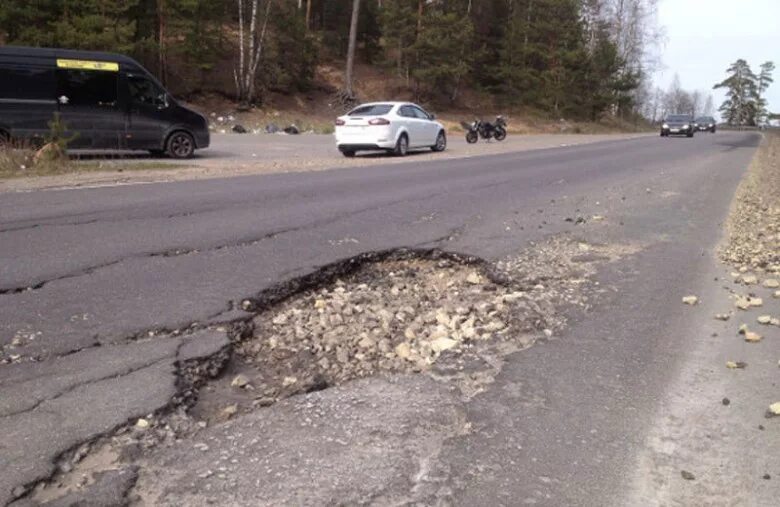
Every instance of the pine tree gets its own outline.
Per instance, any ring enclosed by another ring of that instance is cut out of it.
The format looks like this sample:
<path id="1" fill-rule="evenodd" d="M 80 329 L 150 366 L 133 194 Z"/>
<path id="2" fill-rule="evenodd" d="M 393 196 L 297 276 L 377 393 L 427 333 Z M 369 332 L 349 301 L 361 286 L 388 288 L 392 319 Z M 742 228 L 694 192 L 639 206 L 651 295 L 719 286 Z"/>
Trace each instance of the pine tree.
<path id="1" fill-rule="evenodd" d="M 455 12 L 443 12 L 439 9 L 429 8 L 424 14 L 420 32 L 411 49 L 414 55 L 414 67 L 411 74 L 418 85 L 418 90 L 430 96 L 447 96 L 451 102 L 456 98 L 461 80 L 469 73 L 471 66 L 471 55 L 470 48 L 473 36 L 473 27 L 468 16 Z"/>
<path id="2" fill-rule="evenodd" d="M 761 70 L 756 83 L 756 102 L 757 116 L 756 121 L 759 123 L 764 123 L 768 120 L 769 112 L 767 108 L 767 102 L 765 98 L 765 93 L 773 82 L 772 74 L 775 69 L 774 62 L 768 61 L 761 65 Z"/>
<path id="3" fill-rule="evenodd" d="M 409 61 L 411 46 L 415 43 L 416 33 L 416 26 L 414 21 L 416 13 L 410 0 L 386 0 L 383 4 L 380 19 L 386 53 L 394 63 L 399 77 L 409 77 L 410 73 Z"/>
<path id="4" fill-rule="evenodd" d="M 713 89 L 726 88 L 727 99 L 722 104 L 719 110 L 730 125 L 740 126 L 755 125 L 757 109 L 756 105 L 757 89 L 757 78 L 744 59 L 739 59 L 726 70 L 731 75 L 720 83 L 715 85 Z"/>

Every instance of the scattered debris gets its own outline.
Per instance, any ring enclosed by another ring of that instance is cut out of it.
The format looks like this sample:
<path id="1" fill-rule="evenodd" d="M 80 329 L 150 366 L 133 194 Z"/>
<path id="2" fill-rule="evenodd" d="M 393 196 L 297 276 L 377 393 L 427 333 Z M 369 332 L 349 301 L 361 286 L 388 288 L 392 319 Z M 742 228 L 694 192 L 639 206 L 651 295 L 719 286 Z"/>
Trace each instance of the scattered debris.
<path id="1" fill-rule="evenodd" d="M 722 313 L 718 314 L 717 313 L 714 317 L 716 320 L 727 321 L 730 319 L 730 314 Z"/>
<path id="2" fill-rule="evenodd" d="M 242 374 L 238 374 L 240 375 L 235 376 L 231 382 L 231 386 L 239 388 L 245 388 L 250 385 L 250 381 L 248 377 Z"/>
<path id="3" fill-rule="evenodd" d="M 235 404 L 225 406 L 220 413 L 220 418 L 223 420 L 228 420 L 237 413 L 239 407 Z"/>
<path id="4" fill-rule="evenodd" d="M 685 304 L 690 305 L 696 305 L 698 302 L 698 297 L 693 295 L 689 295 L 691 296 L 686 296 L 682 298 L 682 302 Z"/>
<path id="5" fill-rule="evenodd" d="M 746 274 L 741 276 L 741 282 L 745 285 L 754 285 L 758 283 L 758 279 L 756 275 L 752 274 Z"/>
<path id="6" fill-rule="evenodd" d="M 763 306 L 763 301 L 761 298 L 748 296 L 738 296 L 735 301 L 735 306 L 739 309 L 745 311 L 753 307 L 759 307 Z"/>
<path id="7" fill-rule="evenodd" d="M 759 334 L 751 331 L 746 331 L 744 337 L 745 341 L 748 342 L 752 343 L 756 343 L 762 340 L 763 337 Z"/>
<path id="8" fill-rule="evenodd" d="M 730 399 L 726 397 L 725 396 L 722 400 L 722 404 L 725 406 L 731 405 L 730 404 Z"/>
<path id="9" fill-rule="evenodd" d="M 245 134 L 248 132 L 246 128 L 239 124 L 237 124 L 232 127 L 232 131 L 235 133 L 241 134 Z"/>
<path id="10" fill-rule="evenodd" d="M 757 322 L 760 324 L 765 325 L 769 325 L 772 321 L 772 317 L 769 315 L 762 315 L 758 317 L 757 318 Z"/>
<path id="11" fill-rule="evenodd" d="M 139 418 L 135 423 L 135 427 L 141 429 L 145 429 L 149 428 L 150 424 L 149 421 L 143 418 Z"/>
<path id="12" fill-rule="evenodd" d="M 692 481 L 696 479 L 695 475 L 692 473 L 682 469 L 681 473 L 681 477 L 685 480 Z"/>
<path id="13" fill-rule="evenodd" d="M 727 361 L 726 366 L 727 368 L 732 369 L 743 369 L 747 367 L 747 363 L 746 362 L 738 361 Z"/>
<path id="14" fill-rule="evenodd" d="M 780 402 L 775 402 L 770 405 L 767 412 L 767 416 L 769 417 L 773 417 L 780 416 Z"/>
<path id="15" fill-rule="evenodd" d="M 776 279 L 765 279 L 762 285 L 766 288 L 772 289 L 776 289 L 780 287 L 780 282 Z"/>

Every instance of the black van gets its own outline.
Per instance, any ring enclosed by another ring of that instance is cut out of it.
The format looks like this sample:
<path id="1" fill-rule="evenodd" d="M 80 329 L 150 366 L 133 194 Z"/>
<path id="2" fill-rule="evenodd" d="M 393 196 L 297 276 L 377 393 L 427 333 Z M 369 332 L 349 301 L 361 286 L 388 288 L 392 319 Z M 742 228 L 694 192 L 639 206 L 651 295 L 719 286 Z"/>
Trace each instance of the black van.
<path id="1" fill-rule="evenodd" d="M 189 158 L 195 150 L 208 147 L 210 139 L 207 120 L 204 116 L 184 107 L 171 97 L 154 77 L 132 58 L 110 53 L 19 47 L 0 47 L 0 143 L 16 140 L 39 142 L 49 131 L 49 123 L 57 111 L 66 129 L 66 135 L 73 137 L 68 148 L 80 149 L 146 150 L 156 155 L 166 154 L 176 158 Z"/>

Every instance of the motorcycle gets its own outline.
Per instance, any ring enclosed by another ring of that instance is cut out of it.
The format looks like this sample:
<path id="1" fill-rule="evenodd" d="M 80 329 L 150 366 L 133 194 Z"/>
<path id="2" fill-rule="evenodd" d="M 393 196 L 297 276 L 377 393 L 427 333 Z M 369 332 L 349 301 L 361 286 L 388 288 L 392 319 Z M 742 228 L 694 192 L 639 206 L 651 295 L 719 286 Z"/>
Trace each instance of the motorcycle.
<path id="1" fill-rule="evenodd" d="M 499 141 L 503 141 L 507 135 L 506 127 L 507 125 L 505 119 L 499 115 L 496 119 L 494 123 L 487 122 L 480 120 L 476 120 L 472 123 L 461 122 L 462 127 L 466 130 L 466 139 L 469 144 L 473 144 L 477 142 L 480 137 L 488 141 L 492 139 Z"/>

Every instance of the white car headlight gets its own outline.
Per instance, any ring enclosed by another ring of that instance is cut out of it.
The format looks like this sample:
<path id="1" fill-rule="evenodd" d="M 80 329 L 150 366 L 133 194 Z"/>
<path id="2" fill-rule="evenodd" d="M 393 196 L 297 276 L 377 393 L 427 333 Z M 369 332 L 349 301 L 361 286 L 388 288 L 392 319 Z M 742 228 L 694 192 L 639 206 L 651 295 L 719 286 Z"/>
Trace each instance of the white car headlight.
<path id="1" fill-rule="evenodd" d="M 708 124 L 708 127 L 713 127 L 713 124 Z"/>
<path id="2" fill-rule="evenodd" d="M 667 129 L 669 128 L 669 125 L 665 123 L 662 126 L 662 128 Z"/>
<path id="3" fill-rule="evenodd" d="M 681 128 L 686 129 L 690 128 L 689 127 L 689 126 L 690 125 L 686 124 Z"/>

